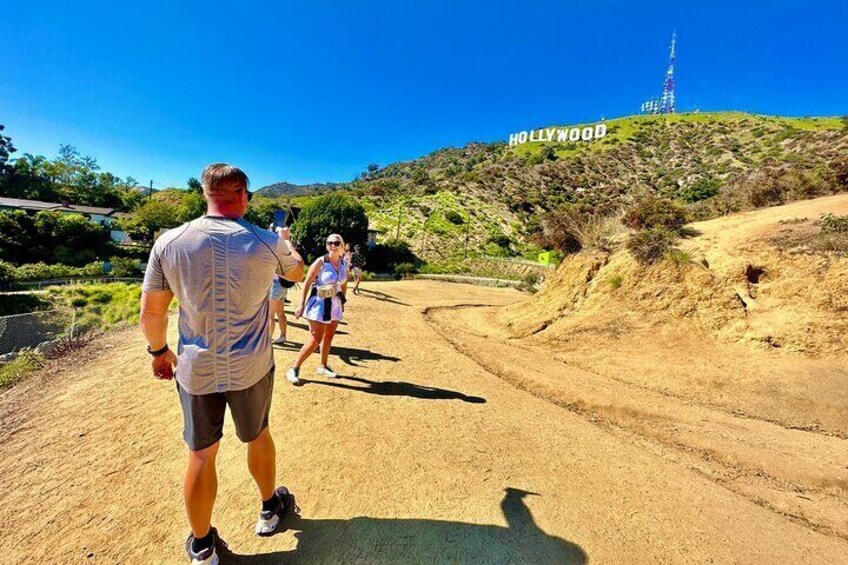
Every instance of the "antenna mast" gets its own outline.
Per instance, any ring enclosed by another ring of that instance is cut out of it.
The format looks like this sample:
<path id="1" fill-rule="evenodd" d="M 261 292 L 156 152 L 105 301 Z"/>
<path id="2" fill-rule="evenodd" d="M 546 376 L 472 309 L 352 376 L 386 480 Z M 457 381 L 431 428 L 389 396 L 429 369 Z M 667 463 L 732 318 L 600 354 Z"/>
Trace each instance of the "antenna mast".
<path id="1" fill-rule="evenodd" d="M 670 114 L 675 113 L 675 87 L 674 70 L 676 58 L 676 30 L 673 34 L 670 49 L 669 64 L 665 78 L 661 97 L 647 100 L 641 106 L 641 112 L 647 114 Z"/>
<path id="2" fill-rule="evenodd" d="M 676 36 L 676 30 L 672 37 L 669 60 L 669 64 L 663 88 L 660 113 L 667 114 L 675 113 L 675 85 L 674 74 L 675 58 Z"/>

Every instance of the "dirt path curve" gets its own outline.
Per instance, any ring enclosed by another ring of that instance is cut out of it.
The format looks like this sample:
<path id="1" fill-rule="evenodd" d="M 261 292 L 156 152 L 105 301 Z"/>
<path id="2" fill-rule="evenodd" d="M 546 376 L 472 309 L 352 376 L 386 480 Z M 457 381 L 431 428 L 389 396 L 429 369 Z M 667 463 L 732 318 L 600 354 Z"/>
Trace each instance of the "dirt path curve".
<path id="1" fill-rule="evenodd" d="M 515 291 L 424 281 L 365 285 L 366 293 L 350 300 L 348 322 L 339 338 L 334 367 L 345 377 L 334 381 L 313 377 L 315 358 L 303 368 L 309 382 L 297 390 L 278 378 L 271 420 L 277 442 L 281 481 L 296 493 L 303 515 L 287 531 L 265 540 L 251 534 L 258 498 L 244 462 L 245 453 L 228 422 L 219 459 L 219 495 L 214 521 L 233 551 L 225 563 L 413 563 L 472 562 L 499 563 L 848 563 L 848 543 L 757 504 L 622 433 L 507 383 L 455 348 L 424 316 L 423 308 L 466 303 L 503 304 L 521 298 Z M 180 412 L 173 386 L 149 378 L 142 338 L 136 331 L 113 335 L 97 358 L 80 362 L 48 380 L 36 378 L 2 395 L 0 404 L 0 563 L 181 563 L 186 526 L 181 501 L 181 476 L 186 456 L 180 437 Z M 280 370 L 293 358 L 291 350 L 276 352 Z M 300 344 L 305 331 L 293 327 L 289 336 Z M 495 339 L 478 343 L 496 353 L 499 343 Z M 532 369 L 533 357 L 519 359 Z"/>

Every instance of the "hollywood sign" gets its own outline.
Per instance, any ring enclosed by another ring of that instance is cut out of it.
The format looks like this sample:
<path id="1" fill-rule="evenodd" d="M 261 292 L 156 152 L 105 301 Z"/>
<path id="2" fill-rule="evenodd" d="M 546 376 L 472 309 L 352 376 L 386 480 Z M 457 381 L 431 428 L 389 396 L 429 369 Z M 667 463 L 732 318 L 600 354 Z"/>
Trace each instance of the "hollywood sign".
<path id="1" fill-rule="evenodd" d="M 602 138 L 607 135 L 607 128 L 605 124 L 601 123 L 593 126 L 566 128 L 544 128 L 536 130 L 523 131 L 509 135 L 509 146 L 514 146 L 530 142 L 566 142 L 589 141 Z"/>

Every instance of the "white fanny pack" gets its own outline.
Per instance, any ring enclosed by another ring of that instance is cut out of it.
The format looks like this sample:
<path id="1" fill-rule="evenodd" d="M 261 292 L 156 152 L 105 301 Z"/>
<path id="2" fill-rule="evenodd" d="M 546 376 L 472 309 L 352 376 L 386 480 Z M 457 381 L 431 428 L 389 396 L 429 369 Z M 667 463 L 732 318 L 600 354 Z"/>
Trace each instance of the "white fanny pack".
<path id="1" fill-rule="evenodd" d="M 317 286 L 317 297 L 325 299 L 334 297 L 336 294 L 336 285 L 333 284 L 329 285 L 323 285 Z"/>

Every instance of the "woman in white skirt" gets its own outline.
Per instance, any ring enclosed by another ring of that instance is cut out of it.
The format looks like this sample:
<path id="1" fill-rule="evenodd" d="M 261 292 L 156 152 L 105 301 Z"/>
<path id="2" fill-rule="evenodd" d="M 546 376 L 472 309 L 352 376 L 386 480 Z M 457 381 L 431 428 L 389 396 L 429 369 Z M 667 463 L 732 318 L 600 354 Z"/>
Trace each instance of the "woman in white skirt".
<path id="1" fill-rule="evenodd" d="M 300 367 L 307 357 L 320 345 L 321 363 L 316 371 L 319 375 L 334 378 L 338 375 L 327 365 L 332 341 L 339 322 L 342 318 L 347 288 L 348 266 L 344 258 L 345 249 L 343 238 L 338 234 L 331 234 L 326 241 L 327 254 L 317 259 L 310 267 L 303 288 L 301 299 L 295 311 L 295 318 L 306 317 L 310 327 L 310 336 L 299 351 L 294 365 L 286 373 L 287 380 L 296 386 L 301 384 L 299 377 Z"/>

